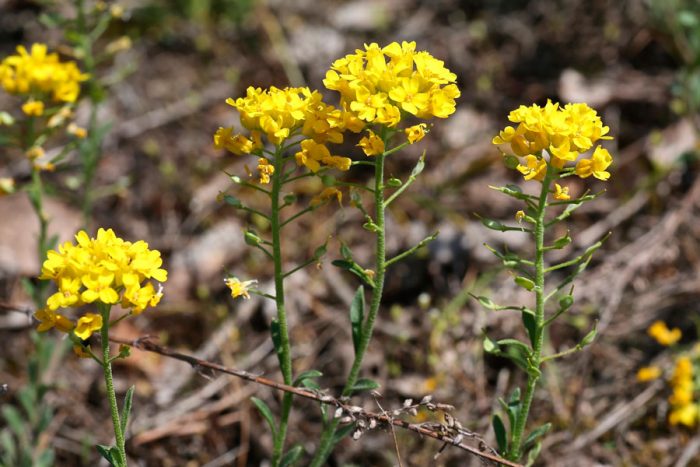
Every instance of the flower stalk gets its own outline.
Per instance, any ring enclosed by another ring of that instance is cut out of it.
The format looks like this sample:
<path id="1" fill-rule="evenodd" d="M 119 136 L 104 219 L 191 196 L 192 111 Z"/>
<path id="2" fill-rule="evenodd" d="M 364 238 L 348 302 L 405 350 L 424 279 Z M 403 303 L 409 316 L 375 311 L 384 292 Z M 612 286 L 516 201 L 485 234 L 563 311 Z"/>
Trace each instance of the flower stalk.
<path id="1" fill-rule="evenodd" d="M 113 380 L 112 366 L 111 365 L 112 357 L 110 353 L 109 344 L 110 313 L 111 305 L 99 304 L 102 320 L 102 325 L 100 331 L 101 335 L 102 357 L 100 363 L 102 367 L 104 376 L 115 438 L 115 442 L 118 454 L 118 459 L 113 458 L 114 464 L 123 467 L 127 467 L 127 460 L 125 448 L 125 439 L 116 398 Z"/>

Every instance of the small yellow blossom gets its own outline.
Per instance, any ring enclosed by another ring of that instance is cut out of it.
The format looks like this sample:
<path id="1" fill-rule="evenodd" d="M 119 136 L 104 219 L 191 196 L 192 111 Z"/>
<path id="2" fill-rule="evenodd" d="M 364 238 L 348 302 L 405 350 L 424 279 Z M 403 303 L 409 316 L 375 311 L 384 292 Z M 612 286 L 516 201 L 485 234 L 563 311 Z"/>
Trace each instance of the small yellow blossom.
<path id="1" fill-rule="evenodd" d="M 689 428 L 694 428 L 698 422 L 699 416 L 699 409 L 697 403 L 689 403 L 672 409 L 669 414 L 669 422 L 672 426 L 679 425 L 684 425 Z"/>
<path id="2" fill-rule="evenodd" d="M 533 155 L 529 155 L 525 157 L 525 165 L 520 164 L 517 166 L 517 170 L 524 175 L 525 180 L 529 180 L 534 179 L 541 182 L 544 178 L 547 170 L 547 164 L 544 160 Z"/>
<path id="3" fill-rule="evenodd" d="M 122 17 L 124 13 L 124 7 L 118 4 L 114 4 L 110 6 L 110 15 L 114 18 L 122 18 Z"/>
<path id="4" fill-rule="evenodd" d="M 654 380 L 661 376 L 661 368 L 654 366 L 646 366 L 648 367 L 643 367 L 638 370 L 636 377 L 637 381 L 642 382 L 646 382 Z"/>
<path id="5" fill-rule="evenodd" d="M 563 187 L 557 183 L 555 183 L 555 187 L 554 198 L 557 200 L 570 200 L 569 189 L 568 187 Z"/>
<path id="6" fill-rule="evenodd" d="M 214 146 L 218 149 L 224 149 L 236 155 L 250 154 L 253 150 L 258 149 L 253 141 L 242 135 L 238 134 L 234 135 L 232 128 L 224 128 L 220 127 L 216 132 L 214 136 Z"/>
<path id="7" fill-rule="evenodd" d="M 342 205 L 342 192 L 333 186 L 326 188 L 320 193 L 312 198 L 310 202 L 311 207 L 315 207 L 324 204 L 334 197 L 337 199 L 338 203 Z"/>
<path id="8" fill-rule="evenodd" d="M 21 109 L 26 115 L 31 116 L 38 117 L 43 115 L 44 111 L 44 102 L 31 99 L 22 105 Z"/>
<path id="9" fill-rule="evenodd" d="M 50 162 L 42 162 L 34 161 L 32 165 L 33 169 L 40 172 L 43 171 L 51 172 L 55 171 L 55 167 L 56 168 L 54 164 Z"/>
<path id="10" fill-rule="evenodd" d="M 360 147 L 367 156 L 374 156 L 382 154 L 385 150 L 385 146 L 383 140 L 371 130 L 368 130 L 367 135 L 360 140 L 357 146 Z"/>
<path id="11" fill-rule="evenodd" d="M 261 184 L 266 184 L 270 183 L 270 176 L 274 173 L 275 169 L 273 165 L 265 158 L 258 158 L 258 165 L 257 167 L 260 174 L 260 180 L 259 180 Z"/>
<path id="12" fill-rule="evenodd" d="M 664 346 L 669 346 L 678 342 L 682 336 L 681 330 L 678 328 L 674 328 L 670 331 L 665 322 L 659 320 L 653 323 L 647 330 L 648 335 L 655 339 L 660 344 Z"/>
<path id="13" fill-rule="evenodd" d="M 132 42 L 129 36 L 123 36 L 106 45 L 105 49 L 105 53 L 110 55 L 118 53 L 118 52 L 131 49 L 132 45 Z"/>
<path id="14" fill-rule="evenodd" d="M 691 428 L 697 424 L 699 416 L 698 407 L 698 402 L 693 399 L 695 390 L 693 376 L 693 363 L 689 356 L 681 356 L 676 359 L 674 371 L 670 381 L 672 389 L 672 393 L 668 400 L 671 405 L 671 410 L 669 416 L 669 424 L 674 425 L 681 424 Z"/>
<path id="15" fill-rule="evenodd" d="M 519 223 L 523 222 L 522 221 L 525 217 L 525 212 L 522 210 L 520 210 L 516 212 L 515 217 L 516 221 Z"/>
<path id="16" fill-rule="evenodd" d="M 100 314 L 90 313 L 86 313 L 79 319 L 73 333 L 82 340 L 87 340 L 92 334 L 92 333 L 101 329 L 103 324 L 103 319 Z"/>
<path id="17" fill-rule="evenodd" d="M 607 181 L 611 174 L 605 170 L 612 164 L 612 157 L 607 150 L 599 146 L 598 146 L 594 152 L 591 159 L 582 159 L 576 164 L 575 173 L 582 178 L 586 178 L 592 175 L 597 178 L 603 181 Z"/>
<path id="18" fill-rule="evenodd" d="M 50 128 L 54 128 L 59 126 L 63 124 L 67 119 L 71 118 L 72 114 L 72 110 L 70 105 L 64 105 L 60 110 L 50 117 L 47 126 Z"/>
<path id="19" fill-rule="evenodd" d="M 71 331 L 73 327 L 73 323 L 69 319 L 62 315 L 47 307 L 37 311 L 34 316 L 39 322 L 37 329 L 40 332 L 45 332 L 55 327 L 59 331 L 67 333 Z"/>
<path id="20" fill-rule="evenodd" d="M 67 132 L 72 135 L 79 139 L 83 139 L 86 138 L 87 134 L 87 130 L 84 128 L 80 127 L 76 124 L 72 122 L 73 123 L 70 123 L 66 129 Z"/>
<path id="21" fill-rule="evenodd" d="M 295 154 L 295 158 L 298 165 L 304 165 L 313 172 L 317 172 L 321 168 L 321 164 L 331 167 L 337 168 L 343 171 L 348 171 L 351 165 L 351 160 L 346 157 L 331 155 L 329 149 L 323 144 L 316 143 L 313 139 L 305 139 L 300 144 L 300 150 Z"/>
<path id="22" fill-rule="evenodd" d="M 426 130 L 427 126 L 424 122 L 407 128 L 404 131 L 406 135 L 407 139 L 410 144 L 413 144 L 422 140 L 426 134 Z"/>
<path id="23" fill-rule="evenodd" d="M 233 298 L 237 298 L 242 296 L 245 299 L 250 299 L 249 289 L 253 285 L 257 283 L 257 280 L 240 281 L 237 277 L 230 277 L 225 279 L 225 283 L 227 287 L 231 290 L 231 294 Z"/>

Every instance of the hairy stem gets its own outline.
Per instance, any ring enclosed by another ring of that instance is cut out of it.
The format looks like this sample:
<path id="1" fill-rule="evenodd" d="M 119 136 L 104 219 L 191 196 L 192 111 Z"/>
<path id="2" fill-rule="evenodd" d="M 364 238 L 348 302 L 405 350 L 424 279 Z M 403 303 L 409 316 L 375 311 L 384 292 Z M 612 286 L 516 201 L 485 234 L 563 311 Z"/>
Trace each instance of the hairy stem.
<path id="1" fill-rule="evenodd" d="M 115 437 L 116 446 L 121 458 L 121 465 L 127 467 L 127 459 L 125 449 L 125 438 L 121 428 L 121 424 L 114 387 L 113 380 L 112 370 L 110 361 L 111 357 L 109 347 L 110 305 L 100 305 L 100 309 L 103 321 L 101 329 L 102 364 L 106 387 L 110 408 Z"/>
<path id="2" fill-rule="evenodd" d="M 284 162 L 280 148 L 278 148 L 273 162 L 275 170 L 272 175 L 271 206 L 271 213 L 270 217 L 272 241 L 272 252 L 274 267 L 275 299 L 277 312 L 277 320 L 279 327 L 279 343 L 280 347 L 277 351 L 282 376 L 285 384 L 291 385 L 293 380 L 290 342 L 289 339 L 287 319 L 285 308 L 284 281 L 284 273 L 282 269 L 281 238 L 282 224 L 280 218 L 280 194 L 284 179 Z M 292 393 L 285 393 L 282 400 L 282 409 L 277 433 L 274 440 L 272 465 L 277 466 L 282 458 L 289 417 L 292 405 Z"/>
<path id="3" fill-rule="evenodd" d="M 513 432 L 511 444 L 506 459 L 517 460 L 522 456 L 522 445 L 529 412 L 540 375 L 541 357 L 545 331 L 545 274 L 544 259 L 545 247 L 544 243 L 545 225 L 545 218 L 549 189 L 554 173 L 548 163 L 546 174 L 542 182 L 542 186 L 536 213 L 534 234 L 535 242 L 535 285 L 534 289 L 536 300 L 535 311 L 536 333 L 530 363 L 530 367 L 532 371 L 528 371 L 528 379 L 520 409 Z"/>
<path id="4" fill-rule="evenodd" d="M 386 266 L 385 237 L 384 171 L 385 154 L 375 156 L 375 183 L 374 192 L 375 216 L 374 223 L 377 227 L 376 231 L 375 272 L 373 293 L 368 315 L 362 329 L 362 334 L 352 367 L 341 395 L 347 397 L 351 395 L 358 378 L 364 356 L 371 340 L 374 324 L 381 304 Z M 338 419 L 329 420 L 322 434 L 320 443 L 311 465 L 313 467 L 319 467 L 324 464 L 334 445 L 334 436 L 339 423 Z"/>

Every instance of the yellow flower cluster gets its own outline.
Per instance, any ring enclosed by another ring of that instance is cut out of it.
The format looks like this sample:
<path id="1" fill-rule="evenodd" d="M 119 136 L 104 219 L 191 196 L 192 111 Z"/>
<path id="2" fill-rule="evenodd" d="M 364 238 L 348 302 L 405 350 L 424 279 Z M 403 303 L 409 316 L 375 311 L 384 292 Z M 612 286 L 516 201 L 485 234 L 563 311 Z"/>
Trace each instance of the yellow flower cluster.
<path id="1" fill-rule="evenodd" d="M 567 104 L 563 107 L 548 100 L 544 108 L 537 105 L 527 106 L 522 105 L 509 114 L 509 121 L 517 123 L 517 127 L 507 126 L 491 141 L 496 145 L 508 145 L 512 153 L 523 158 L 523 162 L 517 165 L 517 170 L 522 173 L 525 179 L 543 181 L 549 165 L 558 171 L 564 169 L 568 163 L 576 163 L 571 171 L 582 178 L 594 177 L 604 181 L 609 179 L 610 175 L 606 170 L 612 162 L 612 157 L 608 151 L 601 146 L 597 146 L 589 159 L 579 159 L 580 155 L 592 149 L 599 140 L 613 139 L 607 135 L 609 128 L 604 126 L 597 112 L 584 103 Z"/>
<path id="2" fill-rule="evenodd" d="M 302 141 L 302 149 L 296 156 L 297 162 L 315 172 L 323 165 L 346 170 L 350 167 L 350 159 L 338 156 L 331 156 L 325 143 L 343 143 L 343 133 L 346 129 L 355 132 L 361 131 L 365 124 L 351 114 L 324 103 L 321 94 L 317 91 L 312 91 L 305 87 L 280 89 L 273 86 L 268 89 L 249 87 L 245 97 L 234 99 L 230 98 L 225 101 L 239 111 L 241 124 L 250 132 L 250 137 L 233 133 L 233 128 L 219 128 L 214 137 L 215 147 L 225 149 L 238 155 L 260 152 L 263 147 L 262 136 L 276 146 L 280 145 L 291 136 L 298 134 L 305 136 L 307 140 Z"/>
<path id="3" fill-rule="evenodd" d="M 672 394 L 669 398 L 671 409 L 669 416 L 669 424 L 674 425 L 681 424 L 691 428 L 697 424 L 699 416 L 699 402 L 693 400 L 694 391 L 693 376 L 693 364 L 689 356 L 682 356 L 677 359 L 671 380 Z"/>
<path id="4" fill-rule="evenodd" d="M 365 50 L 358 49 L 355 53 L 336 60 L 332 65 L 323 82 L 328 89 L 340 92 L 342 106 L 356 114 L 360 119 L 368 123 L 396 127 L 406 113 L 423 119 L 438 118 L 446 118 L 455 111 L 455 99 L 461 95 L 456 85 L 456 75 L 446 68 L 443 61 L 437 59 L 425 51 L 416 51 L 416 42 L 404 42 L 400 45 L 395 42 L 382 48 L 376 42 L 365 46 Z"/>
<path id="5" fill-rule="evenodd" d="M 48 279 L 57 283 L 58 291 L 49 297 L 45 308 L 36 313 L 36 317 L 40 322 L 38 331 L 45 331 L 54 327 L 64 332 L 72 330 L 80 339 L 85 339 L 102 325 L 102 316 L 90 313 L 84 314 L 75 325 L 67 318 L 56 311 L 62 308 L 73 308 L 97 302 L 107 305 L 120 303 L 123 308 L 130 309 L 132 313 L 139 314 L 147 307 L 156 305 L 162 297 L 162 289 L 156 290 L 152 282 L 144 282 L 150 279 L 160 282 L 167 281 L 167 271 L 161 268 L 162 262 L 160 254 L 157 250 L 150 250 L 145 241 L 129 242 L 117 237 L 112 230 L 99 229 L 96 238 L 90 238 L 84 230 L 76 235 L 77 244 L 67 242 L 59 246 L 58 251 L 50 250 L 42 268 L 40 279 Z"/>
<path id="6" fill-rule="evenodd" d="M 669 346 L 678 342 L 682 336 L 681 330 L 678 328 L 669 329 L 663 321 L 657 320 L 647 330 L 648 335 L 656 340 L 660 345 Z"/>
<path id="7" fill-rule="evenodd" d="M 61 62 L 56 53 L 48 53 L 46 44 L 34 43 L 29 51 L 22 45 L 17 47 L 17 54 L 5 58 L 0 64 L 0 85 L 8 92 L 13 94 L 26 95 L 39 99 L 49 97 L 55 101 L 62 102 L 75 102 L 80 92 L 80 83 L 88 79 L 89 75 L 82 73 L 74 61 Z M 31 104 L 22 109 L 29 115 L 40 115 L 43 111 L 43 107 L 36 104 Z"/>

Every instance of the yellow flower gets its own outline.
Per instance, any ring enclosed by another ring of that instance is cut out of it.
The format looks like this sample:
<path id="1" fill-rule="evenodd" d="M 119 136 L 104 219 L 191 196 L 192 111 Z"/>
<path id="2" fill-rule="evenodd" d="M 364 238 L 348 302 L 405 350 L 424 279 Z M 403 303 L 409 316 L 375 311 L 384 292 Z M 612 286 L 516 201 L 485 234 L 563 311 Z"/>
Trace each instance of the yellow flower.
<path id="1" fill-rule="evenodd" d="M 612 157 L 607 150 L 599 146 L 598 146 L 594 152 L 591 159 L 583 159 L 578 162 L 575 169 L 575 173 L 582 178 L 586 178 L 592 175 L 597 178 L 603 181 L 607 181 L 611 174 L 605 170 L 612 164 Z"/>
<path id="2" fill-rule="evenodd" d="M 519 223 L 523 222 L 522 221 L 525 217 L 525 212 L 522 210 L 520 210 L 516 212 L 515 217 L 516 221 Z"/>
<path id="3" fill-rule="evenodd" d="M 456 75 L 445 68 L 444 63 L 423 51 L 415 52 L 416 42 L 404 42 L 400 44 L 394 42 L 382 48 L 376 42 L 365 46 L 365 50 L 359 50 L 335 61 L 326 75 L 323 83 L 328 89 L 338 91 L 341 95 L 341 105 L 356 114 L 358 118 L 368 123 L 376 123 L 394 127 L 400 122 L 402 111 L 424 119 L 449 117 L 455 110 L 455 99 L 461 95 L 455 84 Z"/>
<path id="4" fill-rule="evenodd" d="M 87 340 L 92 334 L 92 333 L 101 329 L 103 324 L 103 319 L 101 315 L 92 313 L 87 313 L 79 319 L 73 333 L 82 340 Z"/>
<path id="5" fill-rule="evenodd" d="M 682 336 L 681 330 L 678 328 L 674 328 L 673 330 L 669 330 L 665 323 L 659 320 L 654 322 L 647 330 L 648 335 L 655 339 L 660 344 L 664 346 L 669 346 L 674 344 L 680 340 Z"/>
<path id="6" fill-rule="evenodd" d="M 555 183 L 555 187 L 554 198 L 558 200 L 570 200 L 569 189 L 568 187 L 563 187 L 557 183 Z"/>
<path id="7" fill-rule="evenodd" d="M 250 154 L 254 149 L 258 149 L 253 141 L 240 134 L 233 135 L 233 128 L 224 128 L 220 127 L 216 132 L 214 136 L 214 146 L 218 149 L 224 149 L 236 155 Z"/>
<path id="8" fill-rule="evenodd" d="M 407 139 L 410 144 L 413 144 L 422 140 L 426 134 L 426 130 L 427 126 L 424 122 L 407 128 L 404 131 L 406 135 Z"/>
<path id="9" fill-rule="evenodd" d="M 520 173 L 524 175 L 525 180 L 529 180 L 534 179 L 539 181 L 543 180 L 546 173 L 547 168 L 547 164 L 544 160 L 533 155 L 529 155 L 525 157 L 525 161 L 526 165 L 518 164 L 517 169 Z"/>
<path id="10" fill-rule="evenodd" d="M 87 134 L 87 130 L 84 128 L 80 127 L 74 123 L 70 123 L 67 128 L 66 131 L 77 138 L 82 139 L 86 138 Z"/>
<path id="11" fill-rule="evenodd" d="M 518 126 L 507 126 L 492 139 L 493 145 L 508 146 L 511 153 L 521 157 L 541 155 L 544 150 L 550 155 L 548 163 L 560 170 L 565 168 L 567 163 L 574 163 L 581 154 L 590 150 L 597 141 L 612 138 L 606 135 L 609 131 L 595 111 L 586 104 L 581 103 L 561 105 L 548 100 L 544 108 L 537 105 L 527 106 L 522 105 L 510 113 L 508 119 Z M 586 159 L 580 160 L 575 168 L 575 173 L 584 179 L 592 175 L 602 180 L 607 180 L 610 174 L 604 170 L 612 163 L 612 156 L 599 145 L 590 160 Z"/>
<path id="12" fill-rule="evenodd" d="M 258 158 L 258 169 L 260 173 L 260 184 L 266 184 L 270 183 L 270 176 L 274 173 L 275 169 L 273 165 L 265 158 Z"/>
<path id="13" fill-rule="evenodd" d="M 383 140 L 371 130 L 368 130 L 368 135 L 362 138 L 357 146 L 359 146 L 367 156 L 374 156 L 382 154 L 385 150 L 385 146 Z"/>
<path id="14" fill-rule="evenodd" d="M 225 283 L 227 287 L 231 290 L 231 294 L 233 298 L 237 298 L 242 296 L 245 299 L 250 299 L 249 290 L 251 286 L 257 283 L 257 280 L 240 281 L 237 277 L 230 277 L 225 279 Z"/>
<path id="15" fill-rule="evenodd" d="M 295 158 L 298 165 L 304 165 L 313 172 L 317 172 L 320 168 L 322 164 L 345 171 L 349 169 L 352 161 L 348 158 L 340 156 L 331 155 L 329 149 L 323 144 L 316 143 L 313 139 L 302 140 L 300 144 L 301 150 L 295 154 Z"/>
<path id="16" fill-rule="evenodd" d="M 646 382 L 654 380 L 661 376 L 661 371 L 659 367 L 653 366 L 646 366 L 648 367 L 643 367 L 638 370 L 636 377 L 637 381 L 642 382 Z"/>
<path id="17" fill-rule="evenodd" d="M 65 102 L 75 102 L 80 92 L 80 83 L 88 79 L 89 75 L 81 73 L 74 61 L 61 62 L 57 54 L 48 52 L 46 44 L 34 43 L 28 52 L 24 46 L 17 46 L 17 55 L 11 55 L 0 62 L 0 84 L 8 93 L 23 95 L 34 95 L 38 93 L 50 96 L 54 101 Z"/>
<path id="18" fill-rule="evenodd" d="M 44 114 L 44 102 L 31 99 L 24 103 L 21 108 L 24 113 L 29 116 L 33 116 L 38 117 Z"/>
<path id="19" fill-rule="evenodd" d="M 669 414 L 669 423 L 673 426 L 681 424 L 689 428 L 694 428 L 698 421 L 699 415 L 698 403 L 689 403 L 672 409 Z"/>
<path id="20" fill-rule="evenodd" d="M 162 282 L 167 281 L 167 273 L 162 267 L 160 252 L 148 249 L 148 244 L 142 241 L 128 242 L 116 236 L 112 230 L 99 229 L 96 238 L 90 238 L 85 231 L 80 231 L 75 237 L 76 243 L 66 242 L 59 246 L 57 250 L 49 250 L 43 264 L 40 279 L 49 279 L 56 283 L 59 290 L 48 298 L 46 309 L 53 312 L 61 308 L 75 308 L 91 303 L 115 304 L 121 302 L 122 307 L 129 309 L 135 314 L 139 313 L 149 306 L 156 306 L 162 295 L 161 287 L 157 293 L 152 283 L 146 282 L 150 279 Z M 83 330 L 87 325 L 88 321 L 84 321 Z"/>
<path id="21" fill-rule="evenodd" d="M 312 198 L 310 202 L 311 207 L 315 207 L 324 204 L 330 200 L 331 198 L 335 197 L 340 205 L 342 205 L 342 192 L 333 186 L 326 188 L 320 193 Z"/>
<path id="22" fill-rule="evenodd" d="M 68 333 L 73 327 L 73 323 L 63 315 L 59 314 L 47 307 L 48 308 L 43 308 L 37 311 L 34 316 L 39 322 L 37 329 L 40 332 L 44 332 L 55 327 L 57 329 L 62 332 Z"/>

